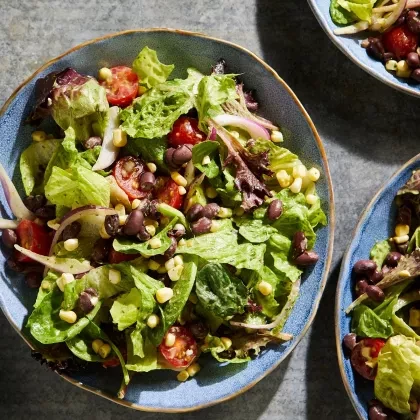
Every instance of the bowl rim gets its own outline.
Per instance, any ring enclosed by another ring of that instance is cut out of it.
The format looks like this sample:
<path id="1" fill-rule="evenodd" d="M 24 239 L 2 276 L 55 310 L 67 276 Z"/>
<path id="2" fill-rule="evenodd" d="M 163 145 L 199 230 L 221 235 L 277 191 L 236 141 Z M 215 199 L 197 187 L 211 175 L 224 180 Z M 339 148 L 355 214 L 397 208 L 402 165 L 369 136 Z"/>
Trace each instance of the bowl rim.
<path id="1" fill-rule="evenodd" d="M 319 8 L 316 0 L 307 0 L 311 8 L 321 27 L 338 49 L 342 51 L 350 60 L 376 79 L 389 86 L 397 90 L 418 98 L 420 95 L 420 89 L 416 90 L 412 87 L 403 85 L 396 81 L 387 79 L 382 75 L 378 73 L 371 67 L 365 64 L 347 50 L 345 46 L 339 41 L 340 37 L 334 34 L 327 21 L 330 17 L 325 17 Z M 331 0 L 322 0 L 326 2 Z M 398 80 L 396 77 L 393 79 Z"/>
<path id="2" fill-rule="evenodd" d="M 366 206 L 360 216 L 356 226 L 353 230 L 350 241 L 343 255 L 343 259 L 340 268 L 340 272 L 337 284 L 335 299 L 335 330 L 336 348 L 339 367 L 343 383 L 349 398 L 360 420 L 366 420 L 358 408 L 359 402 L 358 398 L 356 398 L 357 394 L 352 388 L 344 367 L 344 357 L 341 357 L 342 351 L 342 341 L 340 335 L 341 329 L 340 320 L 343 315 L 341 306 L 343 285 L 348 279 L 346 274 L 349 263 L 354 240 L 359 231 L 361 230 L 369 213 L 377 202 L 379 198 L 395 179 L 410 166 L 417 161 L 420 163 L 420 153 L 412 158 L 400 167 L 385 181 Z"/>
<path id="3" fill-rule="evenodd" d="M 163 413 L 186 413 L 209 407 L 235 398 L 250 389 L 278 367 L 281 363 L 295 348 L 307 332 L 313 321 L 319 308 L 319 304 L 325 288 L 326 282 L 330 272 L 333 250 L 335 226 L 335 210 L 333 186 L 326 153 L 321 139 L 313 122 L 308 113 L 293 91 L 271 66 L 250 50 L 235 43 L 194 31 L 162 27 L 131 29 L 108 34 L 80 43 L 48 61 L 34 72 L 16 88 L 0 109 L 0 118 L 5 114 L 9 106 L 22 89 L 41 72 L 62 58 L 80 49 L 103 40 L 134 33 L 161 32 L 201 38 L 213 41 L 233 47 L 245 53 L 254 59 L 261 65 L 282 85 L 299 108 L 312 132 L 321 155 L 322 161 L 325 169 L 324 173 L 329 194 L 328 206 L 329 210 L 329 232 L 327 256 L 325 263 L 324 273 L 320 281 L 320 287 L 311 316 L 309 317 L 303 330 L 296 338 L 294 343 L 285 351 L 275 364 L 265 371 L 256 379 L 239 390 L 231 394 L 204 404 L 182 408 L 158 408 L 141 405 L 121 399 L 90 386 L 79 382 L 62 373 L 58 375 L 74 385 L 123 406 L 129 407 L 141 411 Z M 8 313 L 7 308 L 2 306 L 1 308 L 7 320 L 32 350 L 34 348 L 21 332 Z"/>

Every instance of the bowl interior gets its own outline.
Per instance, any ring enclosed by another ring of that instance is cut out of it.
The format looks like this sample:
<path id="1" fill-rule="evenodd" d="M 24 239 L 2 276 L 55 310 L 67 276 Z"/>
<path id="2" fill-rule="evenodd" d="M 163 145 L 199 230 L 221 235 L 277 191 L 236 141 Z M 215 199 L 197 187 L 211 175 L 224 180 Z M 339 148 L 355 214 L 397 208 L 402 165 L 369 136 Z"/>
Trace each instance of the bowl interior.
<path id="1" fill-rule="evenodd" d="M 265 351 L 256 359 L 245 365 L 233 365 L 223 366 L 210 359 L 203 360 L 203 368 L 198 376 L 182 384 L 176 381 L 174 373 L 167 371 L 156 371 L 151 374 L 135 374 L 124 401 L 136 408 L 161 411 L 179 411 L 199 408 L 231 397 L 250 387 L 281 362 L 298 342 L 315 314 L 323 289 L 328 271 L 332 248 L 333 209 L 329 174 L 321 144 L 308 117 L 289 89 L 267 65 L 246 50 L 222 41 L 195 34 L 166 30 L 151 31 L 131 31 L 95 41 L 78 48 L 51 62 L 21 88 L 8 102 L 0 118 L 0 136 L 3 140 L 3 149 L 0 160 L 20 188 L 20 176 L 16 166 L 21 152 L 30 142 L 30 134 L 33 128 L 23 123 L 33 104 L 35 79 L 55 70 L 72 67 L 83 73 L 94 75 L 100 67 L 124 64 L 130 65 L 140 50 L 146 45 L 158 51 L 159 58 L 165 63 L 175 63 L 174 77 L 185 77 L 187 67 L 194 67 L 207 74 L 215 62 L 222 57 L 226 60 L 232 73 L 239 73 L 247 88 L 254 89 L 261 106 L 261 114 L 281 125 L 285 139 L 284 145 L 300 155 L 305 164 L 318 167 L 323 174 L 317 186 L 325 210 L 330 220 L 330 225 L 318 231 L 316 250 L 320 255 L 320 261 L 313 270 L 305 274 L 300 297 L 284 329 L 295 337 L 291 342 Z M 0 254 L 0 280 L 1 307 L 10 321 L 30 343 L 31 338 L 24 326 L 37 292 L 27 288 L 22 277 L 4 268 L 5 256 Z M 117 368 L 105 370 L 92 364 L 84 373 L 73 374 L 70 378 L 75 384 L 80 383 L 109 397 L 114 397 L 122 379 Z M 0 197 L 4 217 L 11 216 L 1 191 Z"/>
<path id="2" fill-rule="evenodd" d="M 378 241 L 388 238 L 392 233 L 396 212 L 394 201 L 397 192 L 406 182 L 410 178 L 412 171 L 420 167 L 420 155 L 418 155 L 403 166 L 379 191 L 363 213 L 357 226 L 350 245 L 344 257 L 337 289 L 336 304 L 336 336 L 339 364 L 344 384 L 355 408 L 361 418 L 367 419 L 367 404 L 373 397 L 373 383 L 360 377 L 360 375 L 354 373 L 349 359 L 342 345 L 343 337 L 350 332 L 351 317 L 346 315 L 344 311 L 354 299 L 354 281 L 352 281 L 352 267 L 358 260 L 368 258 L 372 247 Z"/>
<path id="3" fill-rule="evenodd" d="M 337 27 L 332 20 L 329 12 L 330 0 L 308 0 L 309 4 L 322 27 L 326 33 L 337 47 L 353 61 L 363 69 L 376 78 L 386 84 L 396 89 L 414 96 L 420 96 L 420 86 L 409 79 L 398 78 L 392 73 L 387 71 L 382 63 L 371 58 L 367 54 L 365 49 L 360 46 L 360 42 L 369 36 L 365 31 L 359 34 L 344 36 L 336 36 L 333 32 Z"/>

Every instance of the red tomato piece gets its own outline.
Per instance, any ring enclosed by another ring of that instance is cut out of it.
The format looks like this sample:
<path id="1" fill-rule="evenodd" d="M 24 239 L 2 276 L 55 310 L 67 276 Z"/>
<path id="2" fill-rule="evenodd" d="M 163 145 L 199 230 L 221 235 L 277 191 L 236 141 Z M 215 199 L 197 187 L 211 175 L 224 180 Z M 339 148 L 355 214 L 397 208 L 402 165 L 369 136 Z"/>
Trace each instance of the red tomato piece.
<path id="1" fill-rule="evenodd" d="M 116 367 L 120 365 L 120 361 L 118 357 L 115 355 L 110 359 L 103 362 L 102 365 L 105 368 L 109 368 Z M 124 360 L 127 361 L 127 351 L 124 349 L 119 348 Z"/>
<path id="2" fill-rule="evenodd" d="M 183 202 L 183 196 L 179 192 L 179 186 L 170 178 L 159 190 L 157 194 L 157 198 L 161 201 L 177 209 L 181 209 Z"/>
<path id="3" fill-rule="evenodd" d="M 377 369 L 366 364 L 366 362 L 373 362 L 378 356 L 382 348 L 385 344 L 385 340 L 381 339 L 367 338 L 361 340 L 353 349 L 351 355 L 351 363 L 353 367 L 360 375 L 366 379 L 371 380 L 375 379 Z"/>
<path id="4" fill-rule="evenodd" d="M 406 57 L 409 53 L 415 51 L 417 47 L 418 43 L 418 35 L 410 31 L 408 27 L 404 25 L 404 26 L 395 27 L 388 31 L 384 33 L 382 37 L 382 41 L 386 51 L 394 54 L 398 59 L 402 59 Z"/>
<path id="5" fill-rule="evenodd" d="M 111 249 L 108 258 L 109 259 L 109 263 L 113 264 L 117 264 L 121 262 L 128 261 L 130 261 L 140 256 L 138 255 L 140 254 L 126 254 L 115 251 L 112 247 Z"/>
<path id="6" fill-rule="evenodd" d="M 180 326 L 171 326 L 159 347 L 159 349 L 164 358 L 174 367 L 181 368 L 189 366 L 196 357 L 198 350 L 197 344 L 191 333 L 187 328 Z M 165 345 L 166 337 L 169 333 L 175 335 L 175 341 L 174 345 L 169 347 Z"/>
<path id="7" fill-rule="evenodd" d="M 19 245 L 26 249 L 34 252 L 38 254 L 48 256 L 52 239 L 51 235 L 47 232 L 45 228 L 32 221 L 28 220 L 22 220 L 19 224 L 16 230 Z M 16 255 L 17 260 L 21 262 L 30 262 L 33 260 L 19 252 L 17 252 Z"/>
<path id="8" fill-rule="evenodd" d="M 110 105 L 125 107 L 131 104 L 138 94 L 139 84 L 139 80 L 137 75 L 131 68 L 124 66 L 117 66 L 110 69 L 112 73 L 112 78 L 99 83 L 106 89 L 107 99 Z"/>
<path id="9" fill-rule="evenodd" d="M 169 144 L 174 147 L 176 147 L 185 144 L 190 144 L 194 145 L 206 139 L 206 135 L 198 129 L 198 120 L 194 118 L 182 116 L 175 122 L 170 133 L 167 136 Z"/>
<path id="10" fill-rule="evenodd" d="M 140 177 L 146 170 L 146 166 L 141 160 L 131 156 L 126 156 L 119 160 L 114 167 L 113 174 L 117 183 L 124 191 L 130 199 L 144 199 L 149 193 L 140 189 Z"/>

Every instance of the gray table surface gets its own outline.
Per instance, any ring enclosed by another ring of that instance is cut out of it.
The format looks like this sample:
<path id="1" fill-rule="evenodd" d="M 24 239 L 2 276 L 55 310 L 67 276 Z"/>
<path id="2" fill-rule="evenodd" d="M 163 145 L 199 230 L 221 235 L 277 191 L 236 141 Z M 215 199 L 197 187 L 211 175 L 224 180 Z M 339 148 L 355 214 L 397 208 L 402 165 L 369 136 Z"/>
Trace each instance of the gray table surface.
<path id="1" fill-rule="evenodd" d="M 198 31 L 239 43 L 263 57 L 292 87 L 314 120 L 326 148 L 335 189 L 337 224 L 334 257 L 331 275 L 313 326 L 294 352 L 277 370 L 246 393 L 229 402 L 194 413 L 171 416 L 180 419 L 217 418 L 242 419 L 357 419 L 345 392 L 337 365 L 333 324 L 334 297 L 340 261 L 361 211 L 381 184 L 403 163 L 419 152 L 417 116 L 418 102 L 381 84 L 358 68 L 333 46 L 318 24 L 305 0 L 186 0 L 182 1 L 160 0 L 110 0 L 34 1 L 0 0 L 0 105 L 11 94 L 14 88 L 47 60 L 86 40 L 119 30 L 147 27 L 171 27 Z M 127 409 L 76 388 L 40 366 L 30 358 L 27 347 L 4 318 L 0 314 L 0 419 L 45 419 L 92 418 L 105 420 L 122 416 L 126 419 L 142 418 L 156 420 L 170 415 L 142 413 Z"/>

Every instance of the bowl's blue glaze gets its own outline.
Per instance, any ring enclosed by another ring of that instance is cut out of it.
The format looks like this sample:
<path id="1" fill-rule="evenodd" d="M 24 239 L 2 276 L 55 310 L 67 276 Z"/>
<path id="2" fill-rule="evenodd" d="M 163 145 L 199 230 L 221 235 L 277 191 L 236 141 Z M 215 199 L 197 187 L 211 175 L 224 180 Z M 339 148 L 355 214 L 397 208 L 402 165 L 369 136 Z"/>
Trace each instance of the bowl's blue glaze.
<path id="1" fill-rule="evenodd" d="M 346 315 L 344 311 L 354 299 L 354 281 L 352 281 L 352 267 L 358 260 L 369 258 L 370 250 L 377 241 L 385 239 L 391 236 L 394 223 L 396 210 L 394 200 L 397 192 L 406 182 L 410 178 L 412 171 L 420 167 L 420 155 L 417 155 L 394 174 L 375 196 L 364 211 L 356 228 L 350 245 L 343 259 L 337 288 L 335 321 L 336 325 L 336 340 L 339 363 L 342 377 L 346 389 L 355 408 L 361 419 L 367 419 L 367 402 L 373 398 L 373 382 L 365 380 L 353 371 L 350 361 L 344 351 L 342 344 L 343 337 L 350 332 L 351 317 Z"/>
<path id="2" fill-rule="evenodd" d="M 326 159 L 322 144 L 311 121 L 302 106 L 288 87 L 271 68 L 253 54 L 235 45 L 201 35 L 171 30 L 147 30 L 143 31 L 129 31 L 86 43 L 49 62 L 18 89 L 5 105 L 0 116 L 0 137 L 2 141 L 1 162 L 19 186 L 19 172 L 15 169 L 21 151 L 31 142 L 30 135 L 33 128 L 23 124 L 34 100 L 34 86 L 36 79 L 52 71 L 71 66 L 83 73 L 95 75 L 99 67 L 123 64 L 130 65 L 140 50 L 146 45 L 158 51 L 159 57 L 164 63 L 174 63 L 176 67 L 175 77 L 185 77 L 187 67 L 192 66 L 203 72 L 209 72 L 212 64 L 222 57 L 228 62 L 231 73 L 240 73 L 245 85 L 256 90 L 262 115 L 280 124 L 285 134 L 285 146 L 298 153 L 307 165 L 314 165 L 321 170 L 322 176 L 317 186 L 324 208 L 329 218 L 329 226 L 318 231 L 318 238 L 315 249 L 320 255 L 319 263 L 305 274 L 300 296 L 284 330 L 295 337 L 291 342 L 262 352 L 260 356 L 246 365 L 236 365 L 222 366 L 209 358 L 202 361 L 203 368 L 198 376 L 184 383 L 176 381 L 174 372 L 164 371 L 135 375 L 123 401 L 113 400 L 139 409 L 154 411 L 184 411 L 196 409 L 228 399 L 248 389 L 272 370 L 287 356 L 307 330 L 316 312 L 329 269 L 332 250 L 334 219 L 332 188 Z M 3 311 L 12 324 L 27 342 L 31 344 L 31 337 L 24 328 L 25 321 L 35 299 L 36 291 L 26 288 L 22 276 L 4 269 L 5 257 L 0 253 L 0 302 Z M 114 398 L 122 379 L 118 369 L 103 369 L 92 364 L 93 368 L 66 378 L 75 384 L 108 398 Z M 1 204 L 8 209 L 1 191 L 0 196 Z M 3 209 L 3 217 L 11 216 L 8 212 Z"/>
<path id="3" fill-rule="evenodd" d="M 371 58 L 367 54 L 365 49 L 360 46 L 360 41 L 368 37 L 366 32 L 358 34 L 346 36 L 337 36 L 333 32 L 337 27 L 332 20 L 329 12 L 330 0 L 307 0 L 322 27 L 335 45 L 355 63 L 367 72 L 384 83 L 396 89 L 417 97 L 420 96 L 420 86 L 409 79 L 398 78 L 392 73 L 387 71 L 382 63 Z"/>

